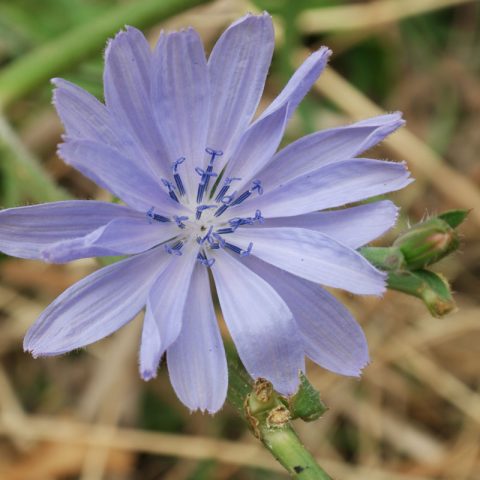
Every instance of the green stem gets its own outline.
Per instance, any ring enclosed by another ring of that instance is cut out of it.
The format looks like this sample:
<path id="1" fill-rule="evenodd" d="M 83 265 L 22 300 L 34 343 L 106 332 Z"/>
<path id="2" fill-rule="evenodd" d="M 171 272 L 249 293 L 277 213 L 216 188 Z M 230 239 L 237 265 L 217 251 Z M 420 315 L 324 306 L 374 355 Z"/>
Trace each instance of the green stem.
<path id="1" fill-rule="evenodd" d="M 285 468 L 293 478 L 304 480 L 331 480 L 331 477 L 318 465 L 316 461 L 300 441 L 292 427 L 288 426 L 274 429 L 261 428 L 262 441 L 266 447 Z"/>
<path id="2" fill-rule="evenodd" d="M 141 28 L 149 26 L 195 6 L 206 3 L 212 0 L 141 0 L 121 3 L 104 14 L 45 44 L 15 61 L 3 70 L 0 76 L 0 110 L 4 109 L 13 102 L 21 98 L 38 86 L 49 80 L 53 76 L 58 75 L 100 49 L 104 47 L 107 38 L 113 35 L 127 24 L 135 25 Z"/>
<path id="3" fill-rule="evenodd" d="M 235 352 L 227 348 L 229 372 L 229 380 L 228 401 L 250 425 L 264 445 L 293 478 L 304 480 L 331 480 L 327 473 L 322 469 L 301 442 L 288 419 L 282 419 L 278 422 L 274 421 L 273 415 L 278 412 L 280 416 L 286 413 L 286 408 L 273 401 L 268 403 L 264 409 L 257 407 L 255 412 L 246 410 L 246 405 L 250 398 L 253 389 L 252 380 L 244 368 Z"/>

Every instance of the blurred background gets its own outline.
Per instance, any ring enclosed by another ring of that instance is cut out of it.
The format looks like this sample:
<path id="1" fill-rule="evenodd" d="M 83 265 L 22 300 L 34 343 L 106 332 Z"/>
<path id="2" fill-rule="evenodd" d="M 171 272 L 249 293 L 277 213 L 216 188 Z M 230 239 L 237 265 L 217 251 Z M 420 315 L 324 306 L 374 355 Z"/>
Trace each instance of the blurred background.
<path id="1" fill-rule="evenodd" d="M 408 126 L 375 149 L 370 156 L 406 161 L 418 181 L 393 198 L 403 209 L 397 228 L 378 243 L 387 244 L 408 225 L 450 208 L 474 209 L 462 228 L 462 249 L 436 266 L 451 282 L 459 310 L 443 319 L 432 318 L 420 301 L 391 291 L 382 299 L 355 297 L 336 292 L 361 322 L 369 341 L 372 361 L 361 380 L 338 377 L 310 363 L 308 376 L 331 409 L 316 423 L 295 422 L 301 438 L 333 478 L 345 480 L 480 480 L 480 161 L 480 2 L 463 0 L 389 0 L 367 1 L 291 0 L 220 0 L 185 9 L 198 1 L 179 1 L 167 20 L 161 11 L 176 1 L 148 0 L 0 0 L 0 204 L 2 208 L 71 197 L 108 200 L 107 194 L 56 158 L 55 150 L 63 130 L 51 104 L 50 76 L 63 76 L 102 98 L 102 55 L 106 39 L 124 23 L 140 26 L 154 43 L 160 29 L 195 26 L 209 51 L 223 28 L 247 11 L 269 10 L 276 24 L 277 46 L 264 97 L 262 108 L 276 95 L 308 51 L 327 44 L 334 52 L 330 67 L 305 100 L 288 128 L 287 142 L 318 129 L 340 125 L 385 111 L 403 110 Z M 138 378 L 137 363 L 140 317 L 110 338 L 81 351 L 58 358 L 34 359 L 22 351 L 22 337 L 39 313 L 64 289 L 99 266 L 94 259 L 63 265 L 50 265 L 0 256 L 0 479 L 5 480 L 79 479 L 84 480 L 204 480 L 216 479 L 263 480 L 287 477 L 228 404 L 217 416 L 192 414 L 175 398 L 164 368 L 153 382 L 145 383 Z"/>

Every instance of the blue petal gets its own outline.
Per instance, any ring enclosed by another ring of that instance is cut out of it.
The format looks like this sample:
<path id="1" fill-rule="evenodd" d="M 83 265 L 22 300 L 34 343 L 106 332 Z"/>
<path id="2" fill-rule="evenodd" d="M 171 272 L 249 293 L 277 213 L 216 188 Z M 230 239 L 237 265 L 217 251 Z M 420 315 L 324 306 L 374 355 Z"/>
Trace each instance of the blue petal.
<path id="1" fill-rule="evenodd" d="M 405 123 L 401 117 L 401 113 L 397 112 L 391 114 L 375 117 L 346 126 L 320 131 L 304 137 L 290 144 L 273 157 L 268 165 L 257 175 L 262 179 L 265 189 L 272 189 L 283 183 L 332 163 L 356 157 L 382 140 Z"/>
<path id="2" fill-rule="evenodd" d="M 303 215 L 287 217 L 281 217 L 266 219 L 262 227 L 266 228 L 273 227 L 295 227 L 318 231 L 334 239 L 348 247 L 356 249 L 372 241 L 386 232 L 395 224 L 399 209 L 391 201 L 380 201 L 345 209 L 312 213 Z"/>
<path id="3" fill-rule="evenodd" d="M 158 126 L 167 149 L 169 162 L 173 162 L 181 157 L 187 158 L 181 167 L 185 180 L 187 194 L 191 199 L 195 198 L 198 181 L 198 177 L 194 169 L 198 166 L 202 166 L 206 156 L 205 152 L 209 119 L 210 94 L 208 83 L 208 71 L 205 55 L 202 44 L 197 32 L 190 28 L 184 31 L 165 34 L 161 33 L 154 52 L 153 80 L 152 89 L 152 103 L 156 117 Z"/>
<path id="4" fill-rule="evenodd" d="M 275 110 L 288 103 L 289 104 L 287 118 L 292 115 L 297 106 L 310 89 L 325 67 L 332 52 L 327 47 L 321 47 L 319 50 L 311 54 L 296 71 L 282 91 L 262 114 L 260 117 L 261 118 L 270 114 Z"/>
<path id="5" fill-rule="evenodd" d="M 159 273 L 149 293 L 142 337 L 147 338 L 151 335 L 156 336 L 141 344 L 140 355 L 140 375 L 147 381 L 156 375 L 158 364 L 163 354 L 177 338 L 181 330 L 183 316 L 193 269 L 195 264 L 198 248 L 186 245 L 182 250 L 183 255 L 179 257 L 166 254 L 167 259 L 162 265 L 157 266 Z"/>
<path id="6" fill-rule="evenodd" d="M 359 376 L 362 370 L 369 362 L 368 348 L 365 336 L 361 328 L 345 307 L 330 294 L 316 284 L 307 281 L 265 263 L 249 255 L 244 260 L 246 265 L 272 285 L 285 301 L 292 312 L 303 337 L 306 355 L 316 363 L 325 368 L 336 373 L 349 376 Z"/>
<path id="7" fill-rule="evenodd" d="M 134 159 L 138 162 L 139 168 L 145 168 L 141 163 L 144 156 L 142 148 L 136 143 L 125 129 L 120 127 L 116 120 L 111 116 L 106 107 L 93 96 L 81 88 L 63 79 L 57 78 L 51 81 L 56 87 L 53 94 L 53 102 L 64 125 L 69 138 L 81 140 L 90 140 L 107 144 L 111 147 L 121 152 L 129 158 Z"/>
<path id="8" fill-rule="evenodd" d="M 289 395 L 296 391 L 299 379 L 299 371 L 305 371 L 303 345 L 298 328 L 288 307 L 275 290 L 261 278 L 225 252 L 220 251 L 215 254 L 216 261 L 212 269 L 223 315 L 240 357 L 250 375 L 254 378 L 262 377 L 270 381 L 281 394 Z"/>
<path id="9" fill-rule="evenodd" d="M 164 352 L 161 343 L 159 328 L 155 319 L 152 314 L 150 309 L 146 309 L 144 318 L 141 339 L 141 346 L 139 356 L 139 366 L 140 374 L 143 380 L 148 381 L 156 377 L 159 363 Z"/>
<path id="10" fill-rule="evenodd" d="M 59 146 L 59 154 L 64 161 L 75 168 L 101 186 L 120 198 L 131 207 L 145 213 L 153 206 L 160 214 L 174 215 L 183 210 L 180 204 L 171 200 L 166 191 L 157 181 L 140 168 L 132 161 L 124 156 L 119 152 L 110 148 L 105 144 L 85 140 L 81 141 L 69 141 Z"/>
<path id="11" fill-rule="evenodd" d="M 35 356 L 45 356 L 61 354 L 85 346 L 109 335 L 131 320 L 145 305 L 148 292 L 156 275 L 158 258 L 165 253 L 160 249 L 155 249 L 119 262 L 101 269 L 86 277 L 62 293 L 53 303 L 48 306 L 28 332 L 24 340 L 24 348 Z"/>
<path id="12" fill-rule="evenodd" d="M 271 190 L 265 189 L 265 193 L 260 197 L 255 198 L 255 202 L 246 202 L 231 209 L 231 213 L 238 216 L 250 215 L 256 209 L 260 209 L 264 217 L 278 217 L 299 215 L 319 210 L 341 206 L 401 189 L 412 182 L 405 164 L 360 158 L 337 162 L 318 169 L 313 172 L 302 175 Z"/>
<path id="13" fill-rule="evenodd" d="M 0 251 L 10 255 L 22 258 L 43 259 L 43 251 L 50 246 L 62 241 L 66 241 L 86 236 L 114 219 L 122 218 L 126 219 L 137 218 L 139 214 L 126 207 L 104 202 L 75 200 L 77 201 L 65 201 L 8 209 L 0 211 Z"/>
<path id="14" fill-rule="evenodd" d="M 282 139 L 286 125 L 286 117 L 288 109 L 288 104 L 286 104 L 253 124 L 248 129 L 241 137 L 237 145 L 233 150 L 225 170 L 224 178 L 233 177 L 237 177 L 243 179 L 235 183 L 235 187 L 241 191 L 245 186 L 248 188 L 248 182 L 261 170 L 263 166 L 269 162 L 276 151 Z"/>
<path id="15" fill-rule="evenodd" d="M 194 271 L 188 295 L 188 304 L 185 308 L 182 329 L 177 339 L 167 350 L 167 356 L 168 368 L 172 385 L 179 399 L 191 410 L 200 410 L 214 413 L 221 408 L 226 398 L 228 382 L 228 375 L 226 357 L 212 302 L 207 269 L 203 266 L 198 264 Z"/>
<path id="16" fill-rule="evenodd" d="M 64 263 L 81 258 L 135 254 L 148 250 L 176 236 L 179 230 L 175 222 L 162 223 L 158 222 L 149 222 L 145 215 L 139 214 L 134 218 L 119 218 L 114 220 L 83 237 L 58 242 L 47 247 L 42 252 L 42 260 L 54 263 Z"/>
<path id="17" fill-rule="evenodd" d="M 331 287 L 344 289 L 353 293 L 379 295 L 385 291 L 385 274 L 374 268 L 362 255 L 319 232 L 298 228 L 238 228 L 235 234 L 235 244 L 246 250 L 249 243 L 253 243 L 252 254 L 263 260 L 289 272 L 316 283 L 324 284 Z"/>
<path id="18" fill-rule="evenodd" d="M 142 147 L 146 158 L 142 160 L 147 162 L 152 171 L 160 178 L 170 174 L 170 161 L 164 144 L 156 126 L 152 104 L 151 94 L 152 56 L 148 42 L 140 31 L 128 26 L 126 31 L 119 32 L 114 39 L 109 42 L 105 54 L 104 87 L 106 105 L 113 118 L 117 119 L 119 125 L 127 128 L 129 132 Z"/>
<path id="19" fill-rule="evenodd" d="M 224 163 L 230 154 L 230 150 L 236 143 L 239 137 L 247 128 L 257 108 L 261 96 L 273 53 L 274 45 L 274 32 L 271 18 L 267 13 L 257 16 L 249 14 L 236 21 L 226 29 L 215 45 L 208 60 L 208 67 L 210 83 L 211 107 L 210 123 L 207 146 L 224 152 L 224 156 L 218 159 L 217 167 L 220 172 Z"/>

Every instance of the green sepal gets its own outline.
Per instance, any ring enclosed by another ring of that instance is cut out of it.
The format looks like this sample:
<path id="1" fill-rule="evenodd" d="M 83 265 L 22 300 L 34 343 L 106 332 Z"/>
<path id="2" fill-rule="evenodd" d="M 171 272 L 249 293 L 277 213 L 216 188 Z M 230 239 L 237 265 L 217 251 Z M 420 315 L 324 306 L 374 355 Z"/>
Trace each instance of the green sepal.
<path id="1" fill-rule="evenodd" d="M 300 373 L 300 385 L 298 391 L 292 396 L 285 400 L 293 419 L 299 418 L 306 422 L 310 422 L 316 420 L 326 412 L 328 408 L 321 399 L 319 393 L 311 384 L 303 373 Z"/>
<path id="2" fill-rule="evenodd" d="M 451 228 L 455 228 L 459 226 L 466 218 L 470 212 L 469 210 L 462 210 L 452 210 L 444 212 L 436 217 L 447 223 Z"/>
<path id="3" fill-rule="evenodd" d="M 405 259 L 399 247 L 362 247 L 359 251 L 368 261 L 378 268 L 385 271 L 394 271 L 401 270 L 405 265 Z"/>
<path id="4" fill-rule="evenodd" d="M 416 270 L 418 271 L 389 272 L 388 279 L 388 288 L 402 292 L 416 297 L 422 300 L 432 315 L 439 318 L 449 313 L 455 309 L 456 305 L 452 297 L 448 283 L 440 274 L 425 270 Z"/>

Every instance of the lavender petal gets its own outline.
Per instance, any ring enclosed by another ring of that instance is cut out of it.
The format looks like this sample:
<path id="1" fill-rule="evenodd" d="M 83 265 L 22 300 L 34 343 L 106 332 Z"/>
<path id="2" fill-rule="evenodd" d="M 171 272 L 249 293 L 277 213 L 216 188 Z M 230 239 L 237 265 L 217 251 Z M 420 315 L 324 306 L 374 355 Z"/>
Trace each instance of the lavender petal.
<path id="1" fill-rule="evenodd" d="M 152 67 L 152 55 L 149 45 L 142 32 L 132 27 L 126 27 L 126 31 L 121 31 L 109 42 L 105 54 L 104 88 L 106 105 L 112 117 L 117 120 L 119 125 L 126 126 L 131 134 L 142 148 L 145 156 L 144 160 L 158 179 L 170 174 L 170 162 L 176 159 L 168 158 L 168 153 L 157 128 L 152 107 L 151 89 Z"/>
<path id="2" fill-rule="evenodd" d="M 285 104 L 289 103 L 287 118 L 291 116 L 300 102 L 308 92 L 327 64 L 331 51 L 325 47 L 321 47 L 319 50 L 311 54 L 296 71 L 282 91 L 262 114 L 259 119 L 268 115 Z"/>
<path id="3" fill-rule="evenodd" d="M 210 81 L 211 109 L 210 123 L 207 143 L 209 147 L 224 151 L 224 156 L 218 159 L 218 169 L 221 170 L 238 138 L 247 128 L 258 106 L 272 57 L 274 46 L 274 33 L 271 17 L 265 13 L 257 16 L 249 14 L 236 21 L 226 29 L 215 45 L 208 60 L 208 69 Z"/>
<path id="4" fill-rule="evenodd" d="M 260 171 L 265 164 L 269 162 L 277 149 L 282 139 L 286 125 L 286 117 L 288 109 L 288 104 L 284 104 L 279 108 L 252 125 L 248 129 L 240 138 L 234 149 L 226 167 L 224 177 L 227 178 L 233 176 L 241 178 L 243 180 L 236 183 L 235 188 L 242 190 L 246 185 L 248 189 L 248 181 L 255 178 L 256 173 Z"/>
<path id="5" fill-rule="evenodd" d="M 54 263 L 66 263 L 81 258 L 135 254 L 148 250 L 175 237 L 178 233 L 178 228 L 174 222 L 148 222 L 145 215 L 138 214 L 136 217 L 115 219 L 85 236 L 58 242 L 47 247 L 42 252 L 42 260 Z"/>
<path id="6" fill-rule="evenodd" d="M 391 114 L 374 117 L 354 124 L 320 131 L 303 137 L 287 146 L 274 156 L 269 163 L 258 176 L 263 179 L 265 188 L 272 189 L 283 183 L 332 163 L 356 157 L 378 143 L 405 123 L 401 117 L 401 113 L 397 112 Z"/>
<path id="7" fill-rule="evenodd" d="M 128 219 L 135 218 L 140 214 L 126 207 L 105 202 L 74 200 L 7 209 L 0 211 L 0 251 L 16 257 L 34 259 L 41 259 L 43 250 L 58 242 L 71 240 L 86 236 L 114 219 L 123 218 Z"/>
<path id="8" fill-rule="evenodd" d="M 219 250 L 215 255 L 217 259 L 212 269 L 223 315 L 240 357 L 250 375 L 254 378 L 262 377 L 268 379 L 280 393 L 287 395 L 294 393 L 298 385 L 299 372 L 305 370 L 303 345 L 297 326 L 288 307 L 275 290 L 266 282 L 227 253 Z"/>
<path id="9" fill-rule="evenodd" d="M 228 382 L 228 375 L 226 359 L 224 348 L 213 306 L 210 289 L 207 269 L 203 266 L 198 264 L 194 271 L 188 295 L 189 308 L 185 308 L 182 329 L 177 339 L 167 350 L 167 359 L 170 378 L 173 387 L 180 400 L 191 410 L 199 410 L 214 413 L 222 407 L 226 397 Z"/>
<path id="10" fill-rule="evenodd" d="M 174 202 L 168 195 L 166 190 L 151 176 L 136 166 L 134 162 L 126 158 L 119 152 L 108 147 L 107 145 L 86 140 L 80 141 L 69 141 L 59 146 L 59 154 L 66 163 L 72 166 L 104 188 L 120 198 L 131 207 L 142 212 L 147 212 L 153 205 L 161 214 L 174 215 L 184 210 L 179 203 Z"/>
<path id="11" fill-rule="evenodd" d="M 300 228 L 281 228 L 238 228 L 235 234 L 235 244 L 246 250 L 249 243 L 253 243 L 252 254 L 263 260 L 302 278 L 331 287 L 344 289 L 353 293 L 369 295 L 381 295 L 385 290 L 385 274 L 376 269 L 356 251 L 341 244 L 322 233 Z"/>
<path id="12" fill-rule="evenodd" d="M 125 130 L 118 125 L 105 106 L 93 96 L 81 88 L 61 78 L 56 78 L 51 81 L 56 87 L 53 93 L 53 102 L 65 128 L 68 138 L 82 140 L 90 140 L 106 144 L 119 151 L 129 158 L 134 159 L 140 163 L 143 157 L 142 149 Z M 144 167 L 139 163 L 138 167 Z"/>
<path id="13" fill-rule="evenodd" d="M 163 265 L 157 266 L 159 273 L 149 292 L 142 336 L 144 339 L 154 334 L 155 337 L 142 344 L 140 350 L 140 375 L 147 380 L 154 377 L 161 357 L 177 338 L 181 330 L 185 306 L 193 269 L 196 261 L 197 249 L 187 245 L 183 250 L 183 255 L 178 257 L 165 254 L 168 258 Z"/>
<path id="14" fill-rule="evenodd" d="M 399 209 L 391 201 L 380 201 L 358 206 L 339 210 L 316 212 L 297 216 L 270 218 L 265 220 L 261 228 L 280 227 L 288 227 L 301 228 L 317 231 L 329 236 L 345 246 L 356 249 L 372 241 L 393 227 L 396 221 Z"/>
<path id="15" fill-rule="evenodd" d="M 319 286 L 267 264 L 251 256 L 245 259 L 245 264 L 272 285 L 285 301 L 293 314 L 304 340 L 305 350 L 306 355 L 319 365 L 335 373 L 348 376 L 359 376 L 362 370 L 369 362 L 368 348 L 365 336 L 361 328 L 346 308 L 334 297 Z"/>
<path id="16" fill-rule="evenodd" d="M 161 34 L 154 52 L 153 65 L 152 103 L 158 126 L 165 144 L 171 163 L 181 157 L 187 158 L 181 167 L 182 174 L 185 178 L 187 194 L 190 198 L 194 198 L 198 181 L 198 176 L 195 172 L 195 167 L 202 166 L 205 155 L 210 104 L 207 65 L 202 43 L 197 32 L 190 28 L 185 31 Z"/>
<path id="17" fill-rule="evenodd" d="M 151 284 L 155 278 L 158 258 L 165 253 L 159 249 L 155 249 L 103 268 L 86 277 L 66 290 L 48 306 L 29 330 L 24 340 L 24 349 L 31 352 L 34 356 L 47 356 L 61 354 L 88 345 L 109 335 L 131 320 L 144 307 Z"/>
<path id="18" fill-rule="evenodd" d="M 279 217 L 299 215 L 329 208 L 341 206 L 401 189 L 412 182 L 405 164 L 360 158 L 337 162 L 318 169 L 313 172 L 303 175 L 283 184 L 272 190 L 265 189 L 263 196 L 256 198 L 254 204 L 245 203 L 233 208 L 231 213 L 240 216 L 251 214 L 252 209 L 260 209 L 264 217 Z"/>

